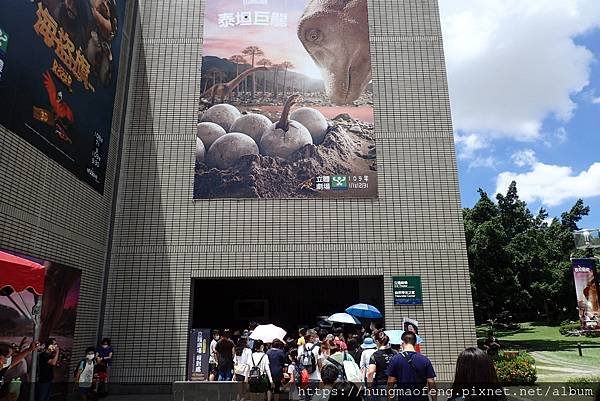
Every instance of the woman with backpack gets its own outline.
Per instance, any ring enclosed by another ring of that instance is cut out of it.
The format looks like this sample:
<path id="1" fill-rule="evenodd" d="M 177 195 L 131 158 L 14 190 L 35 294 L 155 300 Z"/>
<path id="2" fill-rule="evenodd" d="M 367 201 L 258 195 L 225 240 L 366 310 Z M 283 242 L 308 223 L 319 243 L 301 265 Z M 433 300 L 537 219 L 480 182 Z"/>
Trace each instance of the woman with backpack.
<path id="1" fill-rule="evenodd" d="M 273 381 L 269 364 L 269 359 L 264 351 L 264 345 L 262 341 L 258 340 L 254 340 L 253 347 L 253 351 L 248 364 L 246 379 L 252 401 L 261 401 L 265 399 Z"/>
<path id="2" fill-rule="evenodd" d="M 388 367 L 391 360 L 397 353 L 389 347 L 389 338 L 382 329 L 375 334 L 375 340 L 378 348 L 371 356 L 370 358 L 367 377 L 368 382 L 371 382 L 371 392 L 372 396 L 368 399 L 372 401 L 386 401 L 387 397 L 386 393 L 388 377 L 387 372 Z"/>

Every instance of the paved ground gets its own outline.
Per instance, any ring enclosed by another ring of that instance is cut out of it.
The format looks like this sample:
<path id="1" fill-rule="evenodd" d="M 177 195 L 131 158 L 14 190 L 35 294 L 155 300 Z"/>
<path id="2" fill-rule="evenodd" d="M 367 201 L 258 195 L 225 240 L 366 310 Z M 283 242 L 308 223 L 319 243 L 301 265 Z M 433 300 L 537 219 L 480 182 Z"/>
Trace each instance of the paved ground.
<path id="1" fill-rule="evenodd" d="M 102 399 L 108 401 L 172 401 L 173 399 L 171 395 L 112 395 Z"/>

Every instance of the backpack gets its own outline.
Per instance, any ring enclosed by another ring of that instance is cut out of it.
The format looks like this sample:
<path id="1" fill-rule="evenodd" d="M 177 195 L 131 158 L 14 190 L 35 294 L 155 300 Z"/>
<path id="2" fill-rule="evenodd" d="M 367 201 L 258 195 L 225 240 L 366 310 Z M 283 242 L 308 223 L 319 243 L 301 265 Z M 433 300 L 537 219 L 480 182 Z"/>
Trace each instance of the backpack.
<path id="1" fill-rule="evenodd" d="M 294 366 L 293 377 L 295 385 L 299 387 L 302 382 L 302 375 L 298 365 L 295 363 L 292 365 Z"/>
<path id="2" fill-rule="evenodd" d="M 316 345 L 314 345 L 309 349 L 304 344 L 303 348 L 303 352 L 300 359 L 300 365 L 310 374 L 314 373 L 316 369 L 316 359 L 313 350 Z"/>
<path id="3" fill-rule="evenodd" d="M 347 359 L 347 355 L 344 351 L 344 356 L 343 363 L 340 363 L 336 360 L 330 357 L 327 358 L 328 361 L 338 368 L 339 373 L 338 378 L 339 381 L 346 381 L 354 383 L 358 383 L 362 381 L 362 375 L 360 369 L 356 363 L 351 359 Z"/>
<path id="4" fill-rule="evenodd" d="M 254 363 L 254 355 L 251 356 L 252 366 L 248 374 L 249 391 L 252 393 L 266 393 L 268 389 L 268 378 L 265 373 L 262 373 L 260 366 L 262 363 L 262 361 L 266 354 L 263 354 L 260 359 L 258 365 Z"/>

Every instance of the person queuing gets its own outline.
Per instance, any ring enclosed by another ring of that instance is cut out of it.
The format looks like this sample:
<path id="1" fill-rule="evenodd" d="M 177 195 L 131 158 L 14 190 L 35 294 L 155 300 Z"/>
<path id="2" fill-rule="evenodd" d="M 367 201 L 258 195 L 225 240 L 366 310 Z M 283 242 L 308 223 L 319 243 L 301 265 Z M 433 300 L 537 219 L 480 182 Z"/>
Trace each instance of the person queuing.
<path id="1" fill-rule="evenodd" d="M 319 355 L 319 338 L 316 330 L 311 329 L 306 331 L 305 344 L 299 347 L 298 348 L 298 356 L 300 367 L 303 372 L 303 375 L 307 376 L 308 383 L 304 396 L 305 394 L 304 401 L 310 401 L 312 393 L 319 385 L 321 381 L 321 376 L 318 365 Z"/>
<path id="2" fill-rule="evenodd" d="M 276 339 L 272 342 L 272 346 L 266 353 L 268 357 L 272 378 L 272 392 L 274 401 L 279 401 L 281 392 L 281 388 L 284 372 L 284 368 L 287 358 L 283 349 L 285 344 L 280 340 Z"/>
<path id="3" fill-rule="evenodd" d="M 86 350 L 85 358 L 78 363 L 75 380 L 78 385 L 80 400 L 82 401 L 86 401 L 92 397 L 92 388 L 94 376 L 94 370 L 96 363 L 96 351 L 94 347 L 88 347 Z"/>
<path id="4" fill-rule="evenodd" d="M 39 373 L 36 394 L 36 401 L 49 401 L 52 389 L 54 378 L 54 368 L 58 365 L 60 350 L 55 338 L 48 338 L 45 343 L 45 349 L 40 355 L 39 353 L 38 362 Z"/>
<path id="5" fill-rule="evenodd" d="M 237 400 L 243 400 L 247 392 L 247 379 L 246 375 L 247 373 L 251 355 L 252 355 L 252 350 L 248 348 L 248 340 L 246 336 L 242 336 L 236 343 L 234 361 L 234 380 L 239 383 L 239 387 Z"/>
<path id="6" fill-rule="evenodd" d="M 387 384 L 388 400 L 391 401 L 395 399 L 393 389 L 397 387 L 407 393 L 411 393 L 411 395 L 399 395 L 397 401 L 428 401 L 428 395 L 414 395 L 426 387 L 430 390 L 432 401 L 437 401 L 436 386 L 435 380 L 436 374 L 430 361 L 425 355 L 415 352 L 415 347 L 417 339 L 415 333 L 411 332 L 405 332 L 402 337 L 403 344 L 402 345 L 403 351 L 393 357 L 391 360 L 387 370 L 388 380 Z"/>
<path id="7" fill-rule="evenodd" d="M 260 401 L 265 400 L 271 384 L 273 380 L 269 362 L 269 359 L 264 351 L 264 345 L 262 341 L 258 340 L 254 340 L 253 345 L 253 350 L 247 370 L 246 377 L 249 387 L 250 396 L 252 401 Z"/>
<path id="8" fill-rule="evenodd" d="M 218 378 L 217 364 L 217 360 L 215 348 L 220 338 L 220 334 L 219 330 L 214 329 L 216 330 L 212 330 L 212 337 L 211 342 L 209 348 L 209 381 L 214 381 Z"/>
<path id="9" fill-rule="evenodd" d="M 301 370 L 298 361 L 298 353 L 297 349 L 292 349 L 287 353 L 288 362 L 287 373 L 289 379 L 285 385 L 284 389 L 289 392 L 289 400 L 295 401 L 299 401 L 299 393 L 298 389 L 301 384 Z"/>
<path id="10" fill-rule="evenodd" d="M 233 377 L 235 343 L 230 338 L 230 331 L 226 328 L 222 333 L 220 338 L 215 347 L 215 351 L 217 363 L 218 377 L 218 381 L 232 381 Z"/>
<path id="11" fill-rule="evenodd" d="M 37 349 L 39 343 L 35 342 L 32 342 L 29 347 L 22 351 L 17 353 L 14 350 L 10 345 L 4 343 L 0 343 L 0 401 L 9 401 L 12 397 L 10 394 L 10 380 L 5 380 L 6 374 L 20 364 L 26 357 Z"/>
<path id="12" fill-rule="evenodd" d="M 506 401 L 506 397 L 502 390 L 498 379 L 496 370 L 492 361 L 485 351 L 477 348 L 466 348 L 459 356 L 457 360 L 454 381 L 452 387 L 452 396 L 448 399 L 451 401 Z"/>
<path id="13" fill-rule="evenodd" d="M 310 401 L 329 401 L 332 391 L 334 384 L 337 380 L 339 376 L 339 371 L 337 367 L 332 364 L 323 366 L 321 370 L 320 375 L 322 379 L 322 386 L 318 389 L 313 390 L 314 395 L 310 399 Z"/>
<path id="14" fill-rule="evenodd" d="M 96 390 L 99 396 L 106 396 L 108 393 L 108 384 L 113 355 L 113 348 L 109 338 L 103 338 L 100 342 L 99 347 L 96 348 L 97 364 L 95 368 L 96 370 L 98 381 Z"/>
<path id="15" fill-rule="evenodd" d="M 375 336 L 377 345 L 377 350 L 371 354 L 369 361 L 368 374 L 368 382 L 371 382 L 370 391 L 371 395 L 370 400 L 375 401 L 384 401 L 388 399 L 385 391 L 387 387 L 388 377 L 387 373 L 391 360 L 397 353 L 389 347 L 389 337 L 382 331 L 378 331 Z"/>
<path id="16" fill-rule="evenodd" d="M 298 340 L 297 341 L 297 346 L 299 347 L 304 345 L 306 341 L 305 340 L 306 332 L 307 332 L 306 328 L 300 328 L 298 332 L 299 336 Z"/>
<path id="17" fill-rule="evenodd" d="M 377 350 L 377 346 L 374 341 L 371 337 L 366 337 L 360 347 L 363 350 L 360 356 L 359 366 L 361 370 L 361 374 L 366 380 L 369 367 L 371 357 L 376 350 Z"/>

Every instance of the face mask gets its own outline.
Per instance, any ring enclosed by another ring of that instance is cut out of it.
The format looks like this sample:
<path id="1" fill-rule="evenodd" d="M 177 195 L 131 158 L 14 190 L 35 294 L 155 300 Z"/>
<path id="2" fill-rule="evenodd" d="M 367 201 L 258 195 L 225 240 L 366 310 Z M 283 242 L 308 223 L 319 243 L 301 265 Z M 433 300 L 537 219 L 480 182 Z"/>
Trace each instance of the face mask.
<path id="1" fill-rule="evenodd" d="M 95 357 L 95 355 L 90 355 L 92 354 L 88 355 L 85 357 L 89 360 L 93 360 Z"/>
<path id="2" fill-rule="evenodd" d="M 106 344 L 102 345 L 103 350 L 104 349 L 107 349 L 109 347 L 107 346 L 109 345 Z"/>
<path id="3" fill-rule="evenodd" d="M 12 362 L 12 356 L 7 358 L 5 364 L 4 363 L 3 368 L 6 368 L 10 366 Z"/>

